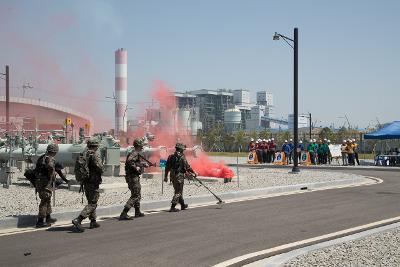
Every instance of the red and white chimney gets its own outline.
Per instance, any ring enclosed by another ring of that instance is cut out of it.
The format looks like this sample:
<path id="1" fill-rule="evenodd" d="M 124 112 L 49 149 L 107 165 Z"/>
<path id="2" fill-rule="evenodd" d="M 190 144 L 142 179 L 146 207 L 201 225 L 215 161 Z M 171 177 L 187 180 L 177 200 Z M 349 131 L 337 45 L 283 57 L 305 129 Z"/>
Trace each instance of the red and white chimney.
<path id="1" fill-rule="evenodd" d="M 120 47 L 115 53 L 115 135 L 118 136 L 120 131 L 127 132 L 127 60 L 128 58 L 127 51 Z"/>

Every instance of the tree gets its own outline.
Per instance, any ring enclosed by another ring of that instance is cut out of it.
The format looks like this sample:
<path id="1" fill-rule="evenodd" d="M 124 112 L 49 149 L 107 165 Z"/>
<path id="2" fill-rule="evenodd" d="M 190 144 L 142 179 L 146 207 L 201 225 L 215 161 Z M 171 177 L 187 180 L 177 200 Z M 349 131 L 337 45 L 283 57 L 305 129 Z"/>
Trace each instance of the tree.
<path id="1" fill-rule="evenodd" d="M 266 129 L 262 131 L 259 133 L 260 138 L 263 139 L 269 139 L 270 135 L 271 134 L 269 130 Z"/>
<path id="2" fill-rule="evenodd" d="M 333 141 L 335 136 L 332 130 L 328 127 L 324 127 L 319 134 L 319 138 L 321 139 L 325 139 L 325 138 L 330 140 L 332 139 Z"/>
<path id="3" fill-rule="evenodd" d="M 248 138 L 246 134 L 243 130 L 239 130 L 233 134 L 234 138 L 235 149 L 237 152 L 240 146 L 241 148 L 242 151 L 246 149 L 247 147 Z"/>

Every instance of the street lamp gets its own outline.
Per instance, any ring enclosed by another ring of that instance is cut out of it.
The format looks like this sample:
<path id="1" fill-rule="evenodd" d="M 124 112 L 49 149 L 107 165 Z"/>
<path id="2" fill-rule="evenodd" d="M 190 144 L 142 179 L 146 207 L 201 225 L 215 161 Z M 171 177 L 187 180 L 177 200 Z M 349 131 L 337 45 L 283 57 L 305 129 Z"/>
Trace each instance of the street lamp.
<path id="1" fill-rule="evenodd" d="M 294 142 L 295 150 L 297 153 L 298 141 L 298 28 L 294 28 L 294 38 L 292 39 L 276 32 L 275 33 L 273 37 L 273 40 L 280 40 L 281 37 L 289 46 L 293 48 L 294 52 Z M 293 173 L 297 173 L 301 171 L 300 170 L 298 166 L 298 158 L 297 154 L 294 158 L 294 165 L 292 171 Z M 293 45 L 290 43 L 291 41 Z"/>
<path id="2" fill-rule="evenodd" d="M 125 122 L 125 118 L 126 116 L 127 110 L 133 110 L 133 108 L 128 108 L 128 105 L 127 105 L 124 112 L 123 118 L 123 122 Z"/>

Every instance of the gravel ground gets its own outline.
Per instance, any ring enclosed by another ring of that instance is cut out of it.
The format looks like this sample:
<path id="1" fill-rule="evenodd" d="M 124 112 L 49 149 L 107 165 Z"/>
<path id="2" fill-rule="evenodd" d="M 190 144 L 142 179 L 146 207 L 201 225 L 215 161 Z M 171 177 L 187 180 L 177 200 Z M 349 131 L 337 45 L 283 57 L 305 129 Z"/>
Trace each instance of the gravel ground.
<path id="1" fill-rule="evenodd" d="M 207 182 L 207 186 L 217 194 L 225 192 L 266 187 L 292 185 L 296 184 L 322 182 L 344 179 L 351 179 L 357 175 L 333 172 L 315 171 L 304 170 L 299 174 L 295 175 L 291 174 L 285 169 L 268 169 L 246 168 L 239 168 L 240 180 L 240 187 L 238 188 L 237 179 L 233 178 L 232 182 L 228 183 L 218 182 Z M 6 217 L 24 214 L 36 214 L 40 199 L 36 200 L 34 188 L 30 187 L 26 180 L 19 178 L 15 184 L 11 185 L 9 189 L 0 188 L 0 219 Z M 142 201 L 171 199 L 173 194 L 173 189 L 172 185 L 164 183 L 164 193 L 161 195 L 161 176 L 155 176 L 155 179 L 141 179 L 142 189 Z M 59 212 L 67 210 L 79 210 L 86 204 L 81 203 L 81 194 L 63 189 L 58 189 L 56 192 L 56 204 L 53 208 L 53 212 Z M 124 205 L 130 195 L 126 186 L 125 188 L 115 189 L 100 194 L 99 206 L 116 205 Z M 209 194 L 207 190 L 202 187 L 198 187 L 194 182 L 185 183 L 184 196 L 202 195 Z M 103 183 L 125 183 L 124 177 L 103 177 Z M 20 173 L 17 177 L 23 177 Z M 73 178 L 69 174 L 68 179 Z M 236 168 L 233 169 L 236 174 Z"/>
<path id="2" fill-rule="evenodd" d="M 396 267 L 400 266 L 400 228 L 396 228 L 391 230 L 379 233 L 363 238 L 318 250 L 309 253 L 298 257 L 284 264 L 285 267 L 330 266 L 345 266 L 354 267 L 375 266 Z"/>

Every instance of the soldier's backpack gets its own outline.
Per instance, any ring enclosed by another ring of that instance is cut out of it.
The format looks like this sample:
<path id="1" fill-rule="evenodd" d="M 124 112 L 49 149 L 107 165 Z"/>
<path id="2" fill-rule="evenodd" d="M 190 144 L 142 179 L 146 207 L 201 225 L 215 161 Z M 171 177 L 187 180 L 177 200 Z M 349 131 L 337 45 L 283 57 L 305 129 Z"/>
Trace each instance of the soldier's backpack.
<path id="1" fill-rule="evenodd" d="M 26 169 L 26 172 L 25 170 L 24 175 L 29 182 L 35 187 L 36 187 L 36 182 L 37 178 L 36 173 L 34 169 Z"/>
<path id="2" fill-rule="evenodd" d="M 88 180 L 89 178 L 89 172 L 88 159 L 85 154 L 86 153 L 80 153 L 76 160 L 74 169 L 76 181 L 80 183 L 81 183 Z"/>

